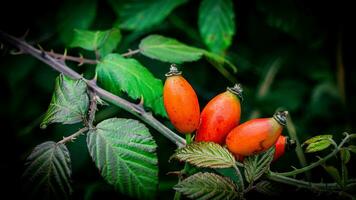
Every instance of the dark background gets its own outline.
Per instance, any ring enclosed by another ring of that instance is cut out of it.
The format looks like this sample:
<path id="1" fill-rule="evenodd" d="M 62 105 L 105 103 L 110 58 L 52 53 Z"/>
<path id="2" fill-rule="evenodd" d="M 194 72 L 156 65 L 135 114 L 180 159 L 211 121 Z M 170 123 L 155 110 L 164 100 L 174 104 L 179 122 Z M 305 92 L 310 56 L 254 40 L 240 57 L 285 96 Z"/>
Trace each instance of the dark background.
<path id="1" fill-rule="evenodd" d="M 356 111 L 355 98 L 356 73 L 354 60 L 355 16 L 352 4 L 347 1 L 310 1 L 275 0 L 271 1 L 235 1 L 234 6 L 237 29 L 231 46 L 226 53 L 229 58 L 238 68 L 238 73 L 234 75 L 243 86 L 245 100 L 242 105 L 242 121 L 248 120 L 254 112 L 263 117 L 270 117 L 276 109 L 282 107 L 290 111 L 300 141 L 304 141 L 312 136 L 322 134 L 332 134 L 337 141 L 342 137 L 342 133 L 355 131 L 355 115 Z M 23 196 L 20 177 L 24 169 L 25 159 L 36 145 L 48 140 L 57 141 L 78 129 L 79 125 L 52 125 L 43 131 L 39 125 L 50 101 L 53 90 L 55 77 L 59 74 L 49 67 L 27 55 L 14 56 L 8 54 L 12 47 L 4 46 L 0 53 L 0 89 L 1 93 L 0 104 L 0 114 L 2 126 L 0 151 L 2 156 L 0 165 L 1 189 L 12 197 Z M 78 1 L 9 1 L 0 3 L 0 29 L 19 37 L 29 29 L 27 40 L 33 44 L 40 43 L 43 48 L 61 53 L 67 45 L 71 29 L 63 25 L 62 15 L 80 14 L 82 2 Z M 116 51 L 120 53 L 126 52 L 128 48 L 136 49 L 140 40 L 147 35 L 154 33 L 177 39 L 189 45 L 206 48 L 199 34 L 197 22 L 199 1 L 191 1 L 174 10 L 164 22 L 145 31 L 121 31 L 123 38 Z M 71 154 L 73 174 L 74 199 L 116 199 L 120 197 L 100 176 L 87 152 L 85 137 L 81 137 L 75 142 L 68 145 Z M 185 63 L 182 67 L 185 76 L 196 90 L 202 107 L 214 96 L 232 84 L 222 76 L 206 61 L 202 60 L 197 62 Z M 176 182 L 176 178 L 166 175 L 167 172 L 183 167 L 175 162 L 168 163 L 168 159 L 174 150 L 174 145 L 153 130 L 151 130 L 159 146 L 158 150 L 160 173 L 159 197 L 164 199 L 173 193 L 171 188 Z M 97 1 L 95 9 L 95 19 L 90 26 L 91 30 L 109 29 L 115 24 L 117 17 L 110 4 L 105 1 Z M 153 60 L 137 54 L 136 59 L 140 60 L 155 76 L 164 80 L 164 74 L 168 69 L 168 64 Z M 294 152 L 289 152 L 271 167 L 278 171 L 289 171 L 291 165 L 300 167 Z M 269 69 L 277 64 L 277 60 L 282 61 L 277 65 L 278 70 L 269 89 L 265 95 L 259 97 L 258 92 Z M 132 116 L 114 107 L 103 107 L 97 117 L 97 121 L 113 116 L 126 117 Z M 312 171 L 314 181 L 332 181 L 329 175 L 323 172 L 322 167 Z M 72 66 L 77 71 L 89 75 L 94 66 Z M 349 177 L 355 177 L 354 162 L 349 163 Z M 316 159 L 314 154 L 308 154 L 306 159 L 310 162 Z M 316 195 L 298 190 L 298 194 L 307 196 Z M 328 163 L 338 167 L 339 161 L 335 159 Z M 77 55 L 79 49 L 69 50 L 70 55 Z M 177 20 L 183 21 L 185 26 L 181 27 L 177 25 Z M 344 77 L 340 78 L 339 69 L 344 70 Z M 88 52 L 84 52 L 87 58 L 94 57 Z M 252 194 L 251 197 L 262 198 L 257 194 Z M 280 192 L 283 197 L 287 196 L 286 192 Z"/>

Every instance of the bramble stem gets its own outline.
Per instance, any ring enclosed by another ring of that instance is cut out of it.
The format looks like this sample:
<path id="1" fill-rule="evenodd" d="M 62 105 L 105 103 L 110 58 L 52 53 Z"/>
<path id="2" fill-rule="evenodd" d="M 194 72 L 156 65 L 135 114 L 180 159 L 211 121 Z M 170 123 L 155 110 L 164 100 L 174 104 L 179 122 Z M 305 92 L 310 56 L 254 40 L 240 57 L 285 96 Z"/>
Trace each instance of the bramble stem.
<path id="1" fill-rule="evenodd" d="M 183 171 L 182 169 L 179 176 L 178 184 L 179 183 L 183 180 L 182 174 L 188 173 L 187 172 L 189 168 L 189 164 L 186 162 L 184 165 Z M 189 134 L 185 134 L 186 139 L 186 143 L 187 145 L 191 143 L 191 139 L 192 137 L 190 133 Z M 177 191 L 175 191 L 174 200 L 180 200 L 181 196 L 181 193 Z"/>
<path id="2" fill-rule="evenodd" d="M 329 154 L 323 158 L 305 167 L 288 172 L 278 173 L 272 173 L 274 174 L 282 176 L 293 176 L 298 174 L 303 173 L 312 169 L 324 163 L 324 162 L 332 157 L 338 153 L 343 146 L 349 139 L 354 138 L 356 137 L 354 134 L 350 135 L 346 133 L 346 135 L 345 137 L 335 149 Z"/>
<path id="3" fill-rule="evenodd" d="M 0 39 L 6 41 L 16 47 L 21 51 L 30 55 L 45 63 L 51 67 L 55 70 L 73 79 L 80 79 L 86 82 L 87 85 L 100 97 L 104 100 L 112 104 L 121 108 L 134 115 L 138 118 L 145 122 L 179 147 L 185 146 L 185 140 L 172 131 L 155 118 L 153 117 L 151 113 L 144 110 L 141 105 L 137 105 L 128 101 L 105 90 L 96 85 L 95 81 L 89 81 L 79 74 L 64 64 L 60 62 L 56 59 L 51 57 L 45 52 L 35 48 L 23 40 L 19 39 L 8 34 L 4 32 L 0 31 Z"/>
<path id="4" fill-rule="evenodd" d="M 63 60 L 67 60 L 77 62 L 79 63 L 79 65 L 86 63 L 84 64 L 89 64 L 94 65 L 98 63 L 98 61 L 96 60 L 84 58 L 81 56 L 77 57 L 68 55 L 64 55 L 59 53 L 56 53 L 52 51 L 47 51 L 46 53 L 50 56 L 57 59 Z"/>
<path id="5" fill-rule="evenodd" d="M 338 191 L 341 189 L 339 185 L 336 183 L 316 183 L 299 180 L 293 178 L 287 177 L 283 175 L 277 174 L 279 173 L 269 172 L 266 177 L 270 180 L 282 183 L 289 185 L 291 185 L 302 188 L 319 190 L 320 191 L 330 191 L 335 190 L 333 191 Z M 346 190 L 350 189 L 355 188 L 356 184 L 356 183 L 350 182 L 345 188 Z"/>
<path id="6" fill-rule="evenodd" d="M 83 127 L 85 128 L 82 128 L 73 134 L 67 137 L 65 137 L 61 140 L 58 142 L 56 143 L 59 144 L 65 144 L 65 143 L 73 141 L 79 136 L 85 132 L 89 130 L 89 128 L 87 127 Z"/>

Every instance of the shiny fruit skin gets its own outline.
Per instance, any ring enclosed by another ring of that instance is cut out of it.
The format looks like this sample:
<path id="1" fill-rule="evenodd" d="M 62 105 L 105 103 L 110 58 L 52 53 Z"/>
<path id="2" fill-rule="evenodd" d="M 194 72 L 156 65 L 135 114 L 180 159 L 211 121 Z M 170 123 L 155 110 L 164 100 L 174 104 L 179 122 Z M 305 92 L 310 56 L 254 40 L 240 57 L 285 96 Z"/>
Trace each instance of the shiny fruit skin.
<path id="1" fill-rule="evenodd" d="M 274 146 L 275 148 L 275 152 L 273 157 L 273 161 L 275 161 L 281 157 L 285 152 L 288 147 L 287 148 L 288 144 L 290 146 L 288 143 L 288 137 L 281 135 L 280 135 L 277 140 L 277 141 Z M 235 154 L 235 157 L 237 161 L 243 162 L 244 158 L 244 156 L 239 155 Z M 291 146 L 290 148 L 292 148 Z"/>
<path id="2" fill-rule="evenodd" d="M 196 141 L 200 141 L 213 142 L 220 144 L 224 144 L 227 134 L 235 127 L 239 124 L 241 112 L 241 107 L 239 98 L 233 93 L 227 90 L 213 98 L 210 102 L 206 105 L 201 114 L 201 119 L 199 127 L 197 131 L 196 137 Z"/>
<path id="3" fill-rule="evenodd" d="M 180 75 L 174 75 L 167 77 L 164 86 L 163 94 L 164 106 L 171 122 L 176 129 L 181 133 L 185 134 L 189 134 L 196 130 L 199 126 L 200 114 L 200 109 L 198 99 L 196 94 L 194 90 L 188 82 Z"/>
<path id="4" fill-rule="evenodd" d="M 268 149 L 275 144 L 283 129 L 283 126 L 279 123 L 273 118 L 260 118 L 258 119 L 254 119 L 246 122 L 234 128 L 228 135 L 226 139 L 226 143 L 229 150 L 233 153 L 238 155 L 247 156 L 253 155 L 264 151 Z"/>
<path id="5" fill-rule="evenodd" d="M 278 158 L 282 156 L 285 152 L 286 147 L 287 143 L 287 137 L 281 135 L 277 140 L 277 142 L 275 144 L 275 151 L 273 159 L 273 161 L 277 160 Z"/>

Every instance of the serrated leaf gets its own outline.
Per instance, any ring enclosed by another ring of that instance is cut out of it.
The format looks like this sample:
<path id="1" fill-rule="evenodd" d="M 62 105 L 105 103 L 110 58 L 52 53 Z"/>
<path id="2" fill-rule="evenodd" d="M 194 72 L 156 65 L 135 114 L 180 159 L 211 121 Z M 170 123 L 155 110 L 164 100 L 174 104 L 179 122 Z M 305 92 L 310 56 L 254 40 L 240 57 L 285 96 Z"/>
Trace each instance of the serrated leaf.
<path id="1" fill-rule="evenodd" d="M 327 148 L 331 145 L 331 141 L 329 140 L 322 140 L 315 142 L 308 145 L 305 151 L 307 153 L 312 153 L 316 152 L 321 151 Z"/>
<path id="2" fill-rule="evenodd" d="M 113 51 L 116 47 L 120 41 L 121 37 L 121 33 L 120 33 L 119 29 L 113 28 L 114 29 L 103 31 L 96 31 L 82 30 L 76 29 L 74 30 L 74 34 L 72 42 L 70 45 L 72 47 L 80 47 L 84 49 L 92 51 L 97 50 L 101 56 L 104 56 Z"/>
<path id="3" fill-rule="evenodd" d="M 200 5 L 199 10 L 199 19 L 198 21 L 200 34 L 201 34 L 203 38 L 205 43 L 209 48 L 212 51 L 219 54 L 223 52 L 227 48 L 231 45 L 232 39 L 235 32 L 235 24 L 234 17 L 233 4 L 231 0 L 203 0 Z"/>
<path id="4" fill-rule="evenodd" d="M 177 7 L 188 1 L 184 0 L 176 0 L 172 1 L 162 0 L 149 0 L 143 1 L 137 0 L 135 1 L 129 1 L 121 6 L 119 2 L 111 1 L 111 3 L 116 12 L 121 18 L 122 22 L 120 24 L 120 28 L 130 30 L 140 30 L 149 28 L 152 26 L 159 24 Z"/>
<path id="5" fill-rule="evenodd" d="M 238 194 L 237 189 L 233 182 L 229 179 L 212 173 L 203 173 L 199 172 L 199 173 L 193 175 L 185 179 L 174 187 L 174 189 L 192 199 L 202 200 L 213 199 L 234 199 L 238 198 Z"/>
<path id="6" fill-rule="evenodd" d="M 264 173 L 268 171 L 270 167 L 270 163 L 272 162 L 275 150 L 274 146 L 268 150 L 266 152 L 251 156 L 245 158 L 243 164 L 244 162 L 244 172 L 247 182 L 251 183 L 255 181 L 261 177 Z"/>
<path id="7" fill-rule="evenodd" d="M 73 2 L 68 0 L 63 3 L 58 12 L 57 19 L 57 27 L 59 34 L 60 38 L 67 44 L 71 42 L 73 34 L 73 29 L 87 29 L 91 25 L 95 18 L 96 14 L 96 0 L 77 0 L 74 5 Z"/>
<path id="8" fill-rule="evenodd" d="M 139 45 L 139 50 L 140 48 L 142 54 L 153 59 L 157 59 L 164 62 L 175 63 L 179 64 L 185 62 L 189 62 L 199 60 L 203 54 L 202 50 L 197 48 L 186 45 L 174 39 L 165 37 L 158 35 L 150 35 L 145 38 L 141 41 Z"/>
<path id="9" fill-rule="evenodd" d="M 328 140 L 332 139 L 333 136 L 331 135 L 317 135 L 319 136 L 315 136 L 305 141 L 302 145 L 302 146 L 310 144 L 323 140 Z"/>
<path id="10" fill-rule="evenodd" d="M 71 163 L 70 156 L 68 150 L 65 145 L 61 144 L 57 144 L 52 141 L 48 141 L 36 146 L 32 153 L 28 156 L 26 164 L 26 169 L 23 175 L 24 183 L 25 181 L 24 189 L 29 191 L 31 196 L 35 199 L 68 199 L 72 192 L 71 181 Z"/>
<path id="11" fill-rule="evenodd" d="M 140 44 L 139 48 L 142 54 L 153 59 L 156 59 L 164 62 L 175 63 L 179 64 L 185 62 L 190 62 L 198 60 L 204 55 L 210 63 L 211 62 L 216 68 L 222 67 L 226 64 L 235 72 L 237 71 L 236 67 L 230 62 L 224 58 L 218 55 L 199 48 L 189 46 L 176 40 L 172 38 L 165 37 L 160 35 L 150 35 L 143 39 Z"/>
<path id="12" fill-rule="evenodd" d="M 278 196 L 281 192 L 280 185 L 277 183 L 263 180 L 263 181 L 258 182 L 255 186 L 257 192 L 261 193 L 265 195 L 274 196 Z"/>
<path id="13" fill-rule="evenodd" d="M 87 93 L 87 86 L 85 82 L 81 80 L 73 80 L 61 74 L 56 80 L 55 86 L 55 90 L 50 104 L 48 109 L 41 124 L 41 128 L 46 128 L 48 124 L 53 123 L 73 124 L 82 121 L 85 117 L 88 109 L 89 99 Z"/>
<path id="14" fill-rule="evenodd" d="M 151 108 L 155 113 L 166 117 L 166 113 L 163 104 L 163 85 L 161 80 L 157 79 L 153 76 L 149 70 L 140 64 L 137 60 L 133 59 L 129 59 L 125 58 L 118 54 L 109 54 L 98 64 L 96 68 L 96 72 L 98 77 L 98 81 L 103 87 L 105 89 L 115 94 L 119 95 L 123 91 L 127 93 L 129 97 L 135 99 L 139 99 L 143 97 L 144 106 Z"/>
<path id="15" fill-rule="evenodd" d="M 87 142 L 89 151 L 92 158 L 100 172 L 103 178 L 117 190 L 123 194 L 127 195 L 133 198 L 142 199 L 154 199 L 158 183 L 158 171 L 156 150 L 157 146 L 147 128 L 142 124 L 135 120 L 127 119 L 112 118 L 103 121 L 98 124 L 94 130 L 90 131 L 87 136 Z"/>
<path id="16" fill-rule="evenodd" d="M 351 145 L 346 148 L 353 153 L 355 153 L 356 155 L 356 146 L 355 145 Z"/>
<path id="17" fill-rule="evenodd" d="M 328 174 L 341 186 L 342 186 L 341 179 L 340 175 L 338 171 L 335 167 L 331 166 L 324 166 L 323 164 L 323 167 Z"/>
<path id="18" fill-rule="evenodd" d="M 187 162 L 198 167 L 221 168 L 227 168 L 231 167 L 235 165 L 235 161 L 234 157 L 227 149 L 223 147 L 218 144 L 211 142 L 194 142 L 182 148 L 176 150 L 175 154 L 171 158 L 177 159 L 181 161 Z"/>

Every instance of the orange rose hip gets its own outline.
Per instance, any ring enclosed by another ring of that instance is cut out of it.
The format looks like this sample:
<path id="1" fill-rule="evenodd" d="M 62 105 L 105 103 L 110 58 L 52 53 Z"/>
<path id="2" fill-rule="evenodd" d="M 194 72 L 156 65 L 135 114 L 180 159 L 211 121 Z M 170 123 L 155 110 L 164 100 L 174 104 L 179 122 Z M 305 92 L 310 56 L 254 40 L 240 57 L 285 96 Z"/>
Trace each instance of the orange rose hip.
<path id="1" fill-rule="evenodd" d="M 171 122 L 176 129 L 181 133 L 186 134 L 190 134 L 198 128 L 200 116 L 200 109 L 198 99 L 196 94 L 194 90 L 188 82 L 183 77 L 181 72 L 176 69 L 175 65 L 171 65 L 170 71 L 166 75 L 166 80 L 164 86 L 163 94 L 164 106 L 167 113 Z"/>
<path id="2" fill-rule="evenodd" d="M 273 117 L 269 118 L 265 118 L 253 119 L 246 122 L 234 128 L 228 135 L 226 139 L 226 143 L 228 148 L 231 152 L 235 154 L 244 156 L 248 156 L 262 152 L 268 149 L 275 144 L 278 138 L 281 134 L 284 126 L 285 126 L 288 113 L 287 111 L 282 111 L 280 112 L 276 112 Z"/>
<path id="3" fill-rule="evenodd" d="M 201 114 L 201 119 L 199 127 L 196 134 L 196 141 L 200 141 L 213 142 L 220 144 L 224 144 L 226 136 L 232 129 L 238 125 L 240 120 L 241 111 L 240 98 L 242 101 L 242 88 L 240 84 L 237 84 L 233 87 L 228 87 L 226 91 L 218 95 L 208 102 Z"/>

